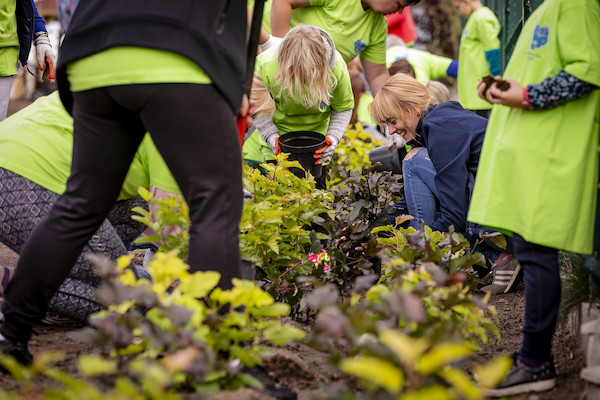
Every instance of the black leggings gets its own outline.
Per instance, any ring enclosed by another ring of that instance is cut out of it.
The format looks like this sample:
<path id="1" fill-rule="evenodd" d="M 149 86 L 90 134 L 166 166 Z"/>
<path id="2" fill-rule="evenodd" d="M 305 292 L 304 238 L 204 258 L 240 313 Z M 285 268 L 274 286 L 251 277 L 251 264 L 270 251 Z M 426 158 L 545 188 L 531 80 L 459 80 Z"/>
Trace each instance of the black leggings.
<path id="1" fill-rule="evenodd" d="M 513 237 L 514 251 L 517 258 L 524 271 L 525 283 L 525 320 L 523 330 L 524 337 L 520 353 L 523 357 L 542 363 L 549 359 L 551 355 L 552 338 L 555 330 L 561 295 L 561 283 L 558 258 L 558 250 L 526 242 L 521 236 L 515 234 Z"/>
<path id="2" fill-rule="evenodd" d="M 147 204 L 141 197 L 118 202 L 114 205 L 106 219 L 85 245 L 82 252 L 78 257 L 66 280 L 61 285 L 50 301 L 48 312 L 80 321 L 85 321 L 90 314 L 101 309 L 94 299 L 94 293 L 100 282 L 100 278 L 95 273 L 92 265 L 85 257 L 85 253 L 99 253 L 113 260 L 127 253 L 126 246 L 144 231 L 145 225 L 132 219 L 132 208 L 138 206 L 147 208 Z M 50 210 L 59 195 L 11 171 L 0 168 L 0 242 L 19 254 L 34 228 Z"/>
<path id="3" fill-rule="evenodd" d="M 35 228 L 21 253 L 15 275 L 6 290 L 3 308 L 5 320 L 0 329 L 0 333 L 10 339 L 21 342 L 30 340 L 32 326 L 44 316 L 50 299 L 68 275 L 84 245 L 103 222 L 114 203 L 135 153 L 147 130 L 174 177 L 189 207 L 191 223 L 188 262 L 192 271 L 215 270 L 221 273 L 220 287 L 231 287 L 231 279 L 240 275 L 239 226 L 242 209 L 241 153 L 233 112 L 219 92 L 211 85 L 189 84 L 142 84 L 107 87 L 74 93 L 74 143 L 72 169 L 64 194 L 60 196 L 46 218 Z"/>

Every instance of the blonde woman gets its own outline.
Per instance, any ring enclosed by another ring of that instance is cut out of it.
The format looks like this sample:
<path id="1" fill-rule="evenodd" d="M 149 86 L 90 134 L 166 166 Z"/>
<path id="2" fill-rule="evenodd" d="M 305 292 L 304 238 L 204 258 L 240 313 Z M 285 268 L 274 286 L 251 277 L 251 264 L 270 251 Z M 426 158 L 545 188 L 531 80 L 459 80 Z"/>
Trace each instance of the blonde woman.
<path id="1" fill-rule="evenodd" d="M 272 159 L 272 154 L 279 151 L 278 139 L 281 134 L 297 131 L 309 131 L 318 132 L 326 136 L 326 146 L 318 151 L 316 164 L 328 164 L 349 123 L 354 103 L 350 80 L 346 64 L 337 51 L 330 36 L 324 30 L 308 25 L 298 25 L 288 33 L 280 44 L 258 55 L 251 98 L 255 105 L 256 114 L 253 126 L 257 129 L 244 145 L 243 151 L 246 164 L 255 165 Z"/>
<path id="2" fill-rule="evenodd" d="M 397 206 L 406 206 L 407 212 L 415 218 L 410 224 L 418 230 L 423 222 L 434 230 L 448 232 L 452 226 L 474 244 L 484 227 L 468 223 L 466 219 L 472 189 L 479 162 L 479 157 L 488 120 L 462 108 L 458 102 L 437 103 L 431 96 L 425 86 L 406 74 L 396 74 L 387 81 L 375 98 L 371 106 L 371 112 L 375 121 L 392 135 L 401 135 L 414 149 L 408 153 L 403 162 L 404 185 L 406 202 Z M 498 270 L 510 270 L 499 275 L 507 279 L 495 282 L 483 289 L 496 293 L 505 292 L 512 288 L 521 270 L 514 258 L 486 241 L 476 249 L 484 254 L 487 262 Z M 483 267 L 478 272 L 482 275 L 490 270 Z"/>

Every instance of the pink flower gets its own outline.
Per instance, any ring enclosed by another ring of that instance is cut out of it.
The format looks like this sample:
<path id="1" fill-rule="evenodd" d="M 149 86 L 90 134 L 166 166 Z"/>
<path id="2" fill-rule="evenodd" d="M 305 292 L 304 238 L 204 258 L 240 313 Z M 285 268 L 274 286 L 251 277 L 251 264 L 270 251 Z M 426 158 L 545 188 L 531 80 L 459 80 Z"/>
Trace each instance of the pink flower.
<path id="1" fill-rule="evenodd" d="M 325 250 L 322 250 L 322 251 L 316 254 L 312 253 L 310 253 L 308 259 L 314 263 L 315 264 L 315 268 L 319 268 L 320 265 L 323 265 L 323 270 L 326 274 L 330 269 L 330 265 L 326 262 L 330 261 L 330 258 L 328 254 Z"/>

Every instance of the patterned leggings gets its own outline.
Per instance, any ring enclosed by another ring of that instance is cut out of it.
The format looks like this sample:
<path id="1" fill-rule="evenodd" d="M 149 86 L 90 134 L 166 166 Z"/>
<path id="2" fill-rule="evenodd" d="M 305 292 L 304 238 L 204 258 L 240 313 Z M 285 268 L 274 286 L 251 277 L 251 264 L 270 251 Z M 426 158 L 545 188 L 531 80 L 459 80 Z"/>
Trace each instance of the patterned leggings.
<path id="1" fill-rule="evenodd" d="M 113 260 L 127 253 L 126 245 L 132 241 L 144 230 L 145 226 L 131 218 L 133 207 L 139 206 L 147 208 L 146 202 L 141 197 L 117 202 L 104 222 L 83 249 L 70 273 L 50 302 L 48 311 L 52 314 L 63 316 L 80 321 L 85 321 L 90 314 L 101 309 L 94 299 L 94 293 L 101 280 L 95 273 L 93 266 L 85 257 L 85 253 L 99 253 Z M 6 169 L 0 168 L 0 242 L 19 254 L 33 229 L 50 210 L 59 195 L 25 178 Z"/>

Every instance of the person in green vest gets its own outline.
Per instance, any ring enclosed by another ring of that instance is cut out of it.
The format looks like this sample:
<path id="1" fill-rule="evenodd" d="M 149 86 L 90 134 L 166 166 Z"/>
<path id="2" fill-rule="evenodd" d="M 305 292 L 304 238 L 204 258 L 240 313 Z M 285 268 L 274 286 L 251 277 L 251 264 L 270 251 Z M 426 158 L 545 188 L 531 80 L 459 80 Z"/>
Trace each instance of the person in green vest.
<path id="1" fill-rule="evenodd" d="M 328 164 L 349 123 L 354 105 L 352 89 L 346 64 L 336 49 L 330 36 L 324 31 L 316 27 L 302 24 L 291 30 L 280 44 L 258 55 L 251 99 L 255 103 L 256 115 L 253 125 L 256 130 L 245 142 L 243 148 L 244 159 L 247 164 L 254 166 L 273 159 L 272 155 L 279 152 L 279 136 L 288 132 L 301 131 L 311 131 L 320 133 L 326 136 L 326 144 L 315 163 Z"/>
<path id="2" fill-rule="evenodd" d="M 458 69 L 459 65 L 457 61 L 447 57 L 436 55 L 427 51 L 410 48 L 399 45 L 388 47 L 386 58 L 386 64 L 389 69 L 397 60 L 406 60 L 412 66 L 416 80 L 422 83 L 444 77 L 450 77 L 457 78 Z"/>
<path id="3" fill-rule="evenodd" d="M 500 42 L 498 37 L 500 30 L 500 23 L 492 10 L 482 4 L 481 0 L 452 0 L 460 15 L 468 19 L 463 29 L 460 41 L 458 59 L 458 77 L 457 81 L 458 99 L 460 103 L 464 108 L 472 111 L 488 119 L 491 108 L 491 105 L 479 97 L 477 91 L 477 83 L 485 76 L 490 75 L 495 76 L 501 73 L 500 56 Z"/>
<path id="4" fill-rule="evenodd" d="M 551 347 L 560 302 L 561 282 L 557 250 L 588 254 L 592 252 L 598 178 L 598 150 L 600 110 L 600 3 L 596 0 L 546 0 L 534 11 L 523 28 L 503 77 L 510 87 L 503 92 L 495 82 L 485 93 L 485 83 L 479 85 L 479 95 L 490 103 L 494 104 L 481 154 L 480 163 L 468 216 L 468 220 L 512 235 L 515 254 L 525 273 L 525 314 L 522 347 L 514 356 L 514 367 L 502 383 L 489 394 L 495 396 L 508 396 L 529 391 L 547 390 L 555 386 L 555 373 Z"/>
<path id="5" fill-rule="evenodd" d="M 31 232 L 47 213 L 65 189 L 68 176 L 70 175 L 73 144 L 73 120 L 62 105 L 57 91 L 47 96 L 41 97 L 33 103 L 0 123 L 0 242 L 19 254 Z M 116 203 L 103 223 L 86 245 L 68 276 L 50 302 L 47 320 L 59 317 L 84 322 L 91 313 L 101 309 L 95 300 L 94 293 L 100 282 L 92 264 L 85 257 L 86 252 L 101 254 L 113 260 L 128 253 L 126 246 L 144 230 L 145 225 L 131 219 L 133 206 L 146 206 L 145 201 L 139 197 L 138 187 L 176 194 L 181 192 L 148 134 L 147 134 L 134 158 Z M 0 296 L 14 273 L 14 268 L 0 266 Z M 149 278 L 149 274 L 143 268 L 133 267 L 137 276 Z"/>
<path id="6" fill-rule="evenodd" d="M 359 55 L 370 92 L 375 95 L 389 77 L 386 65 L 386 55 L 387 21 L 384 15 L 402 11 L 404 7 L 417 4 L 421 0 L 273 0 L 271 12 L 271 27 L 273 36 L 282 37 L 291 28 L 300 23 L 314 25 L 324 30 L 330 34 L 337 49 L 347 63 Z"/>

